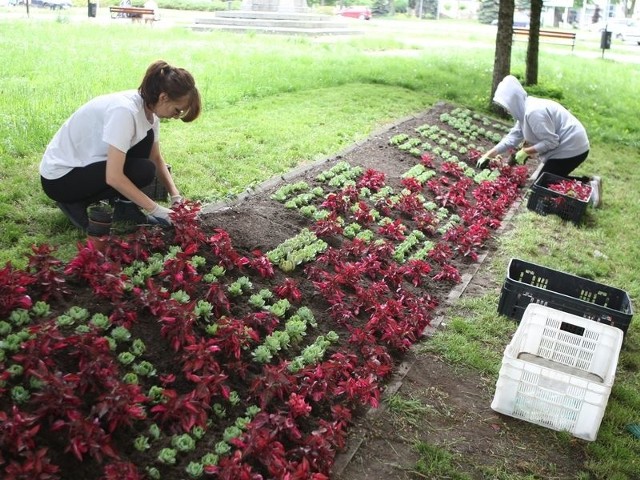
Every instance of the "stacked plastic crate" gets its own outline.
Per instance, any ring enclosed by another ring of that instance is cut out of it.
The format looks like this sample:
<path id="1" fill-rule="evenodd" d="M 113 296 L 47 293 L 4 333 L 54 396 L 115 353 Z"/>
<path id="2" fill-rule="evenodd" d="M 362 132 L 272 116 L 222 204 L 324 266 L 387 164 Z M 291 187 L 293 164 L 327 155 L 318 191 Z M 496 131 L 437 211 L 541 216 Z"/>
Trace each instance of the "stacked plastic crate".
<path id="1" fill-rule="evenodd" d="M 517 330 L 505 351 L 492 405 L 493 409 L 504 414 L 553 429 L 567 431 L 576 437 L 591 441 L 595 440 L 604 414 L 614 380 L 620 349 L 633 315 L 631 300 L 626 292 L 579 277 L 516 259 L 511 259 L 498 306 L 498 312 L 520 322 Z"/>
<path id="2" fill-rule="evenodd" d="M 591 441 L 595 440 L 603 417 L 614 380 L 619 354 L 623 339 L 623 333 L 620 329 L 586 319 L 538 304 L 530 304 L 526 309 L 515 335 L 505 350 L 491 408 L 501 413 L 552 429 L 566 431 L 579 438 Z"/>
<path id="3" fill-rule="evenodd" d="M 531 303 L 538 303 L 601 323 L 614 326 L 626 333 L 633 316 L 633 309 L 628 293 L 620 289 L 595 282 L 591 280 L 514 258 L 509 263 L 498 306 L 499 313 L 519 321 L 522 317 L 527 306 Z"/>

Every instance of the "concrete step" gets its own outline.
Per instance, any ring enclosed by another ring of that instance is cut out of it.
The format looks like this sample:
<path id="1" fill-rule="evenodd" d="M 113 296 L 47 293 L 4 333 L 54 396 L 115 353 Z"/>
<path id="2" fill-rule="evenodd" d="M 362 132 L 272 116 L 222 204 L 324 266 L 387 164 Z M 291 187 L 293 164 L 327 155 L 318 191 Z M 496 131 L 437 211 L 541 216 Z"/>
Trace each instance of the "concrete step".
<path id="1" fill-rule="evenodd" d="M 358 34 L 363 33 L 352 28 L 353 24 L 343 19 L 330 15 L 288 12 L 230 10 L 216 12 L 215 16 L 195 19 L 190 28 L 195 31 L 222 30 L 241 32 L 256 32 L 289 34 L 296 35 L 300 34 L 315 35 L 333 35 Z"/>
<path id="2" fill-rule="evenodd" d="M 338 22 L 330 18 L 331 21 L 324 19 L 319 20 L 315 19 L 301 18 L 287 18 L 283 19 L 274 17 L 264 18 L 234 17 L 222 17 L 216 16 L 216 17 L 197 19 L 194 22 L 199 25 L 212 25 L 219 26 L 240 25 L 253 28 L 308 28 L 315 29 L 320 28 L 345 29 L 349 27 L 347 23 Z"/>
<path id="3" fill-rule="evenodd" d="M 352 35 L 364 33 L 362 31 L 358 31 L 346 28 L 315 28 L 283 27 L 255 26 L 238 24 L 234 25 L 218 25 L 209 23 L 205 24 L 194 23 L 189 27 L 194 31 L 230 31 L 242 33 L 249 32 L 253 32 L 273 34 L 294 35 Z"/>
<path id="4" fill-rule="evenodd" d="M 335 20 L 335 17 L 330 15 L 314 13 L 294 12 L 261 11 L 242 10 L 227 10 L 223 11 L 215 11 L 215 17 L 228 18 L 261 19 L 297 20 L 304 19 L 312 21 Z"/>

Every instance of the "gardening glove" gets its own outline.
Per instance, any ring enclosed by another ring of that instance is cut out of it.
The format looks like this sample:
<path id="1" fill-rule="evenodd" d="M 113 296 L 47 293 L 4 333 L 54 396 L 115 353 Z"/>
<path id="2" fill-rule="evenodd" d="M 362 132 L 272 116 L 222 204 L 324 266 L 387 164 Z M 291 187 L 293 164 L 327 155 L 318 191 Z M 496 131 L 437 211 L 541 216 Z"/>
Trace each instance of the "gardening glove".
<path id="1" fill-rule="evenodd" d="M 477 161 L 476 166 L 478 168 L 485 168 L 488 163 L 490 159 L 490 157 L 486 153 L 480 157 Z"/>
<path id="2" fill-rule="evenodd" d="M 184 200 L 182 196 L 178 194 L 179 195 L 175 195 L 171 196 L 171 203 L 172 207 L 183 202 L 183 200 Z"/>
<path id="3" fill-rule="evenodd" d="M 528 159 L 528 155 L 523 148 L 517 152 L 515 156 L 515 160 L 518 165 L 524 165 Z"/>
<path id="4" fill-rule="evenodd" d="M 172 210 L 166 207 L 156 204 L 154 208 L 148 212 L 149 220 L 162 226 L 168 226 L 172 224 L 169 214 L 172 213 Z"/>

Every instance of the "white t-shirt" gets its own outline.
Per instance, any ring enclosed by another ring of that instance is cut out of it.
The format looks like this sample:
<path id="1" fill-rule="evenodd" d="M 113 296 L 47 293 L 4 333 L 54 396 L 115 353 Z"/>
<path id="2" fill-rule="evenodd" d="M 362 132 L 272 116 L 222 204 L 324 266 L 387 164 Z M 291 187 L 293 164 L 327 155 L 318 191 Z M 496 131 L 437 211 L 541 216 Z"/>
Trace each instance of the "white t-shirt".
<path id="1" fill-rule="evenodd" d="M 90 164 L 107 160 L 107 153 L 109 145 L 113 146 L 124 153 L 145 138 L 150 127 L 154 132 L 154 143 L 159 140 L 159 120 L 154 114 L 152 123 L 146 118 L 143 99 L 135 89 L 96 97 L 78 109 L 60 128 L 47 147 L 40 164 L 40 173 L 44 178 L 52 180 L 62 177 L 76 167 L 84 167 Z"/>

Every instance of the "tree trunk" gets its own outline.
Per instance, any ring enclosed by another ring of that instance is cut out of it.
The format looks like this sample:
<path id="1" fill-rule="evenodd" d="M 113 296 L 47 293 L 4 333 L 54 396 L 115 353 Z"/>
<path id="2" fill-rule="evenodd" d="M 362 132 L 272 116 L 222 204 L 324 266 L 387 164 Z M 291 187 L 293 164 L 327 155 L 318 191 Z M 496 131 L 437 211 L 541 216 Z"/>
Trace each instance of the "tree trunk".
<path id="1" fill-rule="evenodd" d="M 530 22 L 526 61 L 525 85 L 536 85 L 538 81 L 538 65 L 539 43 L 540 18 L 543 5 L 543 0 L 531 0 Z"/>
<path id="2" fill-rule="evenodd" d="M 560 7 L 554 7 L 554 16 L 553 25 L 556 29 L 560 26 L 560 22 L 563 21 L 562 10 Z"/>
<path id="3" fill-rule="evenodd" d="M 635 10 L 635 8 L 636 0 L 625 0 L 625 16 L 626 18 L 630 18 L 632 17 Z"/>
<path id="4" fill-rule="evenodd" d="M 502 113 L 501 109 L 498 109 L 493 102 L 493 97 L 496 89 L 501 80 L 506 76 L 510 74 L 510 66 L 513 30 L 514 0 L 500 0 L 498 16 L 498 22 L 496 38 L 496 47 L 494 59 L 493 78 L 491 92 L 489 100 L 489 108 L 496 113 Z"/>

